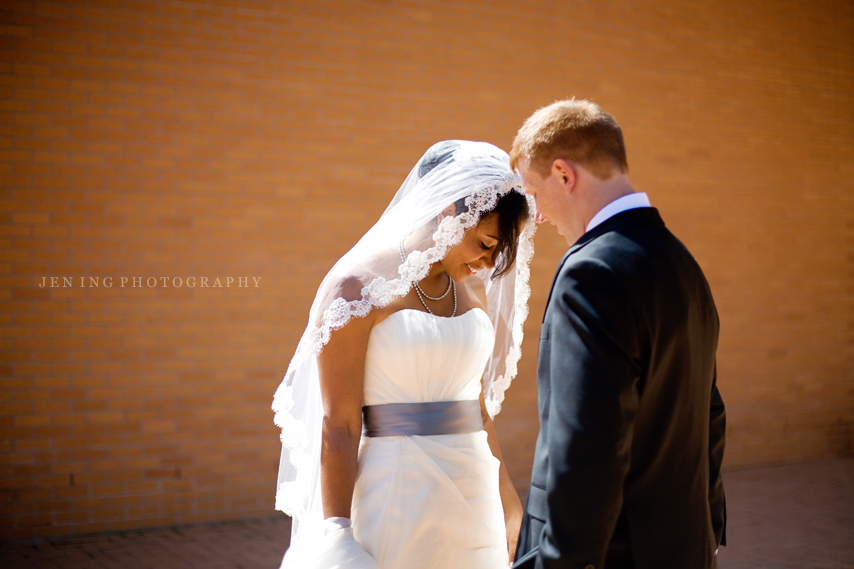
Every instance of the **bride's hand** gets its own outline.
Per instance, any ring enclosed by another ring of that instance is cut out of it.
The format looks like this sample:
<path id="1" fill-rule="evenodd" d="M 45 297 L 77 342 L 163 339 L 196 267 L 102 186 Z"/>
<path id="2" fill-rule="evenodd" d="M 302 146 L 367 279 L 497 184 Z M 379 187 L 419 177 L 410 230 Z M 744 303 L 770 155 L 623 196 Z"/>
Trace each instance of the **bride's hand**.
<path id="1" fill-rule="evenodd" d="M 350 519 L 341 517 L 334 517 L 324 520 L 324 537 L 319 547 L 320 552 L 310 569 L 379 569 L 377 564 L 373 557 L 364 550 L 354 537 Z"/>

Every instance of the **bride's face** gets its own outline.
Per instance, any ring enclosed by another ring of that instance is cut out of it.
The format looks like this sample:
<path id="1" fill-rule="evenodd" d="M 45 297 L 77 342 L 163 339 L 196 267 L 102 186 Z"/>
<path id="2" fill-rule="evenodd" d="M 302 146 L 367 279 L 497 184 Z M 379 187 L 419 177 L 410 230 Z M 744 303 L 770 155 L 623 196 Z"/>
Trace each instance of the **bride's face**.
<path id="1" fill-rule="evenodd" d="M 444 269 L 453 280 L 460 282 L 473 275 L 479 270 L 492 268 L 494 264 L 493 258 L 498 241 L 498 215 L 490 214 L 481 219 L 477 225 L 466 232 L 461 242 L 451 248 L 441 262 Z"/>

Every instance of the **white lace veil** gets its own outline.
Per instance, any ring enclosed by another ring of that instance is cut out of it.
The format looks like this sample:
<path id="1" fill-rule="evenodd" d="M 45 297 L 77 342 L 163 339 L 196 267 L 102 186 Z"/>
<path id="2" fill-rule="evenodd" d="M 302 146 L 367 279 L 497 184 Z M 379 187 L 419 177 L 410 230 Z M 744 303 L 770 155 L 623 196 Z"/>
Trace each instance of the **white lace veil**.
<path id="1" fill-rule="evenodd" d="M 507 154 L 490 143 L 446 140 L 431 147 L 415 166 L 379 220 L 348 253 L 337 262 L 321 283 L 311 308 L 308 325 L 274 399 L 275 422 L 282 430 L 282 448 L 275 507 L 293 517 L 292 546 L 308 536 L 322 521 L 320 490 L 320 457 L 322 409 L 316 358 L 328 341 L 331 332 L 344 326 L 353 318 L 364 317 L 372 310 L 408 293 L 413 284 L 426 276 L 431 264 L 442 259 L 450 247 L 460 242 L 466 230 L 476 225 L 482 213 L 493 210 L 500 196 L 512 191 L 522 192 L 520 177 L 510 169 Z M 481 278 L 486 290 L 488 315 L 496 332 L 495 349 L 484 370 L 483 389 L 488 412 L 492 417 L 499 412 L 504 393 L 516 373 L 529 294 L 529 263 L 533 253 L 534 221 L 529 217 L 520 235 L 515 265 L 505 274 L 494 280 L 490 278 L 494 270 L 480 270 L 474 278 Z M 448 206 L 464 199 L 467 210 L 436 223 L 437 216 Z M 405 238 L 407 258 L 403 264 L 397 246 Z M 530 213 L 534 211 L 533 200 L 528 198 Z"/>

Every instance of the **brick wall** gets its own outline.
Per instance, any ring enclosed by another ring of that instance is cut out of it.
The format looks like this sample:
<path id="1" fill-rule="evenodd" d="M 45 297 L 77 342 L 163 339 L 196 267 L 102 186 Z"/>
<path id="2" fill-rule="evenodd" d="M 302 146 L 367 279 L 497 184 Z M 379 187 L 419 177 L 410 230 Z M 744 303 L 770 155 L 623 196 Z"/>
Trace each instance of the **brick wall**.
<path id="1" fill-rule="evenodd" d="M 43 2 L 4 0 L 0 5 L 0 321 L 0 441 L 0 539 L 80 533 L 271 515 L 280 443 L 269 406 L 304 325 L 313 292 L 328 267 L 374 222 L 415 161 L 431 143 L 448 138 L 487 140 L 507 149 L 517 127 L 535 108 L 570 95 L 592 98 L 614 114 L 625 129 L 633 183 L 649 197 L 706 270 L 721 313 L 719 381 L 730 416 L 726 467 L 732 469 L 853 453 L 854 439 L 854 8 L 844 1 L 763 3 L 571 2 L 563 12 L 546 2 L 435 2 L 373 1 L 333 2 L 104 0 Z M 535 339 L 552 273 L 566 245 L 548 226 L 537 235 L 531 311 L 520 374 L 496 423 L 510 469 L 520 489 L 526 488 L 536 433 Z M 41 288 L 43 277 L 73 277 L 72 285 Z M 201 287 L 201 277 L 221 279 L 221 287 Z"/>

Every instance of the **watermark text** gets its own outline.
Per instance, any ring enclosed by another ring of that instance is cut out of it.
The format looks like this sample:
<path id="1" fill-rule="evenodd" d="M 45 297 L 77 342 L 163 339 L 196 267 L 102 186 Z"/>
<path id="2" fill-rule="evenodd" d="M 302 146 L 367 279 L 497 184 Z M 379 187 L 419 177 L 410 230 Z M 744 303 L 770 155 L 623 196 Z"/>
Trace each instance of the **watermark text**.
<path id="1" fill-rule="evenodd" d="M 223 288 L 259 288 L 261 277 L 249 277 L 245 276 L 209 277 L 204 276 L 198 277 L 143 277 L 81 276 L 77 277 L 57 276 L 41 276 L 41 282 L 37 282 L 38 288 L 110 288 L 114 286 L 124 288 Z"/>

